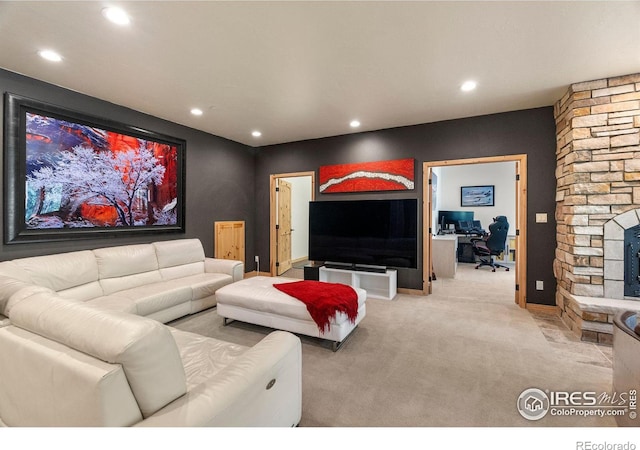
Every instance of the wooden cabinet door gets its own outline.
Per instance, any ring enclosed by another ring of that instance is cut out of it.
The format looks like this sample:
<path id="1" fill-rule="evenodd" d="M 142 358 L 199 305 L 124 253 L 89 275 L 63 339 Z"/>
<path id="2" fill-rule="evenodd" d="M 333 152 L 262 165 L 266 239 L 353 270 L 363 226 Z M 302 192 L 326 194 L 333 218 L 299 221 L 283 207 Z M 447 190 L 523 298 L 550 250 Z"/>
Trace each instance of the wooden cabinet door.
<path id="1" fill-rule="evenodd" d="M 214 223 L 214 254 L 216 258 L 235 260 L 245 262 L 245 225 L 244 221 L 221 221 Z"/>

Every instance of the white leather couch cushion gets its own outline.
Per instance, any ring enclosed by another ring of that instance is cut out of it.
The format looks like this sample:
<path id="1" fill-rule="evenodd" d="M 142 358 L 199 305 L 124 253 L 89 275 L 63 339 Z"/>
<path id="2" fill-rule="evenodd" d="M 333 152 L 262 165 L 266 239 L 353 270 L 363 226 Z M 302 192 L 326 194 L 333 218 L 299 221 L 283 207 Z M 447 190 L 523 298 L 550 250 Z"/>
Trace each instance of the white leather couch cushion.
<path id="1" fill-rule="evenodd" d="M 203 247 L 199 239 L 182 239 L 180 240 L 166 241 L 156 242 L 152 244 L 155 248 L 159 266 L 159 268 L 166 268 L 198 262 L 203 262 L 205 258 Z"/>
<path id="2" fill-rule="evenodd" d="M 147 285 L 151 285 L 163 281 L 158 270 L 154 271 L 125 276 L 101 279 L 100 284 L 105 295 L 109 295 L 117 292 Z"/>
<path id="3" fill-rule="evenodd" d="M 30 283 L 33 283 L 28 273 L 24 269 L 19 266 L 13 261 L 4 261 L 0 263 L 0 275 L 16 279 Z"/>
<path id="4" fill-rule="evenodd" d="M 135 288 L 118 291 L 116 296 L 126 298 L 132 300 L 136 306 L 137 313 L 143 316 L 147 316 L 158 311 L 164 310 L 183 303 L 188 303 L 191 299 L 192 295 L 192 291 L 190 287 L 177 285 L 173 282 L 158 282 L 153 284 L 143 285 Z"/>
<path id="5" fill-rule="evenodd" d="M 197 239 L 181 239 L 183 240 L 165 241 L 152 243 L 155 248 L 161 275 L 164 280 L 170 280 L 204 273 L 204 266 L 205 254 L 201 242 Z"/>
<path id="6" fill-rule="evenodd" d="M 121 365 L 104 362 L 61 344 L 14 326 L 0 328 L 0 379 L 5 386 L 11 386 L 11 389 L 0 389 L 0 416 L 7 425 L 30 426 L 130 426 L 143 419 Z"/>
<path id="7" fill-rule="evenodd" d="M 131 245 L 98 249 L 92 250 L 97 262 L 100 280 L 104 279 L 120 277 L 158 270 L 158 265 L 154 247 L 152 244 L 141 244 L 137 245 Z"/>
<path id="8" fill-rule="evenodd" d="M 60 291 L 78 286 L 98 280 L 98 269 L 95 258 L 92 251 L 82 251 L 35 257 L 25 258 L 13 260 L 16 265 L 24 269 L 29 275 L 31 280 L 37 285 L 47 287 L 55 291 Z"/>
<path id="9" fill-rule="evenodd" d="M 191 390 L 194 387 L 212 378 L 221 370 L 229 364 L 236 358 L 247 351 L 248 347 L 235 344 L 200 335 L 171 328 L 171 330 L 179 350 L 184 365 L 187 383 L 187 390 Z"/>
<path id="10" fill-rule="evenodd" d="M 192 291 L 190 300 L 199 300 L 214 295 L 216 290 L 233 282 L 232 276 L 219 273 L 201 273 L 201 274 L 184 277 L 173 280 L 170 283 L 174 286 L 188 286 Z"/>
<path id="11" fill-rule="evenodd" d="M 161 267 L 159 271 L 163 280 L 170 280 L 196 275 L 200 275 L 204 273 L 205 265 L 203 260 L 198 262 L 190 263 L 188 264 L 162 268 Z"/>
<path id="12" fill-rule="evenodd" d="M 98 358 L 106 362 L 122 365 L 129 384 L 143 416 L 147 417 L 186 392 L 186 381 L 185 374 L 176 344 L 168 328 L 154 320 L 125 313 L 100 310 L 83 303 L 73 303 L 50 294 L 36 294 L 22 300 L 13 307 L 10 318 L 15 325 Z"/>
<path id="13" fill-rule="evenodd" d="M 131 299 L 117 296 L 118 295 L 111 295 L 107 296 L 101 296 L 86 301 L 86 304 L 91 305 L 94 307 L 114 311 L 119 311 L 127 313 L 139 315 L 137 311 L 137 307 L 135 301 Z"/>
<path id="14" fill-rule="evenodd" d="M 274 331 L 255 345 L 231 360 L 227 365 L 216 372 L 216 376 L 194 386 L 183 396 L 175 400 L 153 416 L 135 425 L 156 427 L 163 426 L 217 426 L 221 427 L 242 426 L 249 424 L 268 424 L 268 426 L 294 426 L 299 423 L 301 415 L 302 376 L 301 371 L 301 343 L 299 338 L 288 332 Z M 185 342 L 179 337 L 179 342 Z"/>

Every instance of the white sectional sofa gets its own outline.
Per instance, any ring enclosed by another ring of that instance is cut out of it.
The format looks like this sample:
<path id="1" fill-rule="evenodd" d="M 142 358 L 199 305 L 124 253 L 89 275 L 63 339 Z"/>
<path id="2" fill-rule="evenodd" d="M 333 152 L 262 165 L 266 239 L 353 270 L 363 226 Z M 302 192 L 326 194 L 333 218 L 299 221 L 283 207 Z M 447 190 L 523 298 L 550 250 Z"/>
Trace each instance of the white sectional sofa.
<path id="1" fill-rule="evenodd" d="M 249 348 L 173 329 L 154 320 L 124 312 L 106 310 L 87 303 L 71 301 L 46 288 L 28 287 L 18 292 L 22 298 L 14 304 L 9 313 L 11 324 L 0 329 L 0 426 L 72 426 L 172 426 L 295 426 L 301 418 L 301 340 L 289 332 L 275 331 L 254 346 Z"/>
<path id="2" fill-rule="evenodd" d="M 295 426 L 301 418 L 301 344 L 299 338 L 289 332 L 275 331 L 250 348 L 174 329 L 161 323 L 216 305 L 215 291 L 244 277 L 242 262 L 205 258 L 201 243 L 196 239 L 184 239 L 20 259 L 0 263 L 0 312 L 5 316 L 0 327 L 0 426 Z"/>
<path id="3" fill-rule="evenodd" d="M 127 312 L 152 318 L 165 323 L 180 317 L 206 309 L 216 304 L 215 291 L 219 288 L 244 278 L 244 264 L 240 261 L 206 258 L 201 242 L 197 239 L 181 239 L 144 244 L 113 247 L 10 260 L 0 263 L 0 275 L 37 286 L 45 287 L 54 291 L 64 298 L 84 302 L 108 309 Z M 8 323 L 9 297 L 0 287 L 0 316 L 0 325 Z"/>

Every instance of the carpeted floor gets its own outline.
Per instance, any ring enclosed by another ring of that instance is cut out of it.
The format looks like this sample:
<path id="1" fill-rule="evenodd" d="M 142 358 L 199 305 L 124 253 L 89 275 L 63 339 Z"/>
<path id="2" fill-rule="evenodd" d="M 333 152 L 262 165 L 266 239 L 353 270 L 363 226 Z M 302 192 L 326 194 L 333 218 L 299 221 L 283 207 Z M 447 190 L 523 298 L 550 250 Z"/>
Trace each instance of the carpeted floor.
<path id="1" fill-rule="evenodd" d="M 303 344 L 303 411 L 300 427 L 438 427 L 461 426 L 481 427 L 542 426 L 551 427 L 574 426 L 616 426 L 613 418 L 562 416 L 549 415 L 538 421 L 529 421 L 520 416 L 516 408 L 517 399 L 521 392 L 532 387 L 548 390 L 612 392 L 612 348 L 578 341 L 556 317 L 536 316 L 514 305 L 513 271 L 492 273 L 486 268 L 475 270 L 473 265 L 461 264 L 455 279 L 437 279 L 431 296 L 398 295 L 393 301 L 368 299 L 367 316 L 340 350 L 334 353 L 325 341 L 301 336 Z M 272 330 L 236 321 L 225 327 L 214 308 L 169 324 L 178 328 L 245 345 L 253 345 Z"/>

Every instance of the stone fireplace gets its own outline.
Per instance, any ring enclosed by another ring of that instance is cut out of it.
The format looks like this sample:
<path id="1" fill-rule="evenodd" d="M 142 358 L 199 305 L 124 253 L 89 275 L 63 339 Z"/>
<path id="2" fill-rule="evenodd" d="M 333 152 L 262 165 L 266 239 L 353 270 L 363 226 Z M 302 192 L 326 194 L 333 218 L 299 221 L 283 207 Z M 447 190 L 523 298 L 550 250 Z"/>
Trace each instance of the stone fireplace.
<path id="1" fill-rule="evenodd" d="M 554 273 L 557 280 L 556 302 L 563 320 L 582 340 L 611 344 L 613 317 L 622 310 L 640 310 L 640 297 L 625 293 L 625 275 L 632 278 L 629 265 L 625 266 L 625 255 L 631 259 L 633 251 L 625 246 L 625 234 L 629 237 L 640 224 L 640 74 L 624 76 L 573 84 L 554 108 L 557 134 L 556 203 L 557 243 Z"/>

